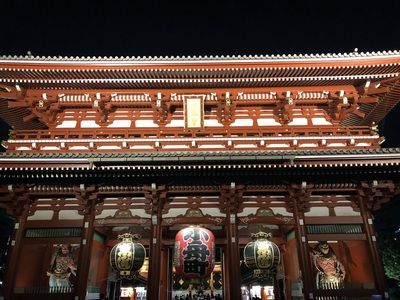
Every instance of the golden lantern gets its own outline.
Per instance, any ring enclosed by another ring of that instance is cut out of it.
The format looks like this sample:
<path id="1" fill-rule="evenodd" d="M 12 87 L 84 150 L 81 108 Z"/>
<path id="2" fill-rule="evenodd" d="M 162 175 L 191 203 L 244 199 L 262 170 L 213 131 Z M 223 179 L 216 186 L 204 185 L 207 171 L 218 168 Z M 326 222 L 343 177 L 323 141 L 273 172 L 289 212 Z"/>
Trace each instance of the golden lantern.
<path id="1" fill-rule="evenodd" d="M 254 270 L 254 276 L 259 277 L 271 277 L 272 273 L 276 268 L 280 262 L 280 251 L 276 244 L 267 239 L 272 237 L 271 233 L 260 232 L 255 234 L 251 234 L 252 241 L 245 246 L 244 251 L 244 261 L 247 267 Z"/>
<path id="2" fill-rule="evenodd" d="M 143 245 L 136 241 L 141 237 L 137 234 L 125 233 L 117 237 L 122 241 L 114 246 L 111 251 L 110 256 L 110 263 L 113 270 L 117 271 L 117 278 L 121 279 L 128 278 L 133 278 L 135 272 L 139 270 L 143 265 L 146 255 L 146 251 Z"/>

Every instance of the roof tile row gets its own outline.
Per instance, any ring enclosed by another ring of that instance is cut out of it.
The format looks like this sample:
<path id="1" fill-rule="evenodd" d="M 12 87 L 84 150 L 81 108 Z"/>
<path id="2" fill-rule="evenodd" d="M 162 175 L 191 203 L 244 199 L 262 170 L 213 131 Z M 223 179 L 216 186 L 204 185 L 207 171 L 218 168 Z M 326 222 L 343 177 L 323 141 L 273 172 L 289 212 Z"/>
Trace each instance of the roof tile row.
<path id="1" fill-rule="evenodd" d="M 336 53 L 314 54 L 299 54 L 265 55 L 232 55 L 222 56 L 218 55 L 212 56 L 171 56 L 137 57 L 133 56 L 109 57 L 81 57 L 45 56 L 33 56 L 31 53 L 24 56 L 9 55 L 0 56 L 0 60 L 28 60 L 63 61 L 139 61 L 184 61 L 189 60 L 193 61 L 208 60 L 234 60 L 283 59 L 306 59 L 331 58 L 364 57 L 381 56 L 396 55 L 400 55 L 400 51 L 398 50 L 363 52 L 359 52 L 356 48 L 354 52 L 346 53 Z"/>
<path id="2" fill-rule="evenodd" d="M 273 157 L 286 156 L 303 156 L 326 155 L 349 155 L 372 154 L 400 154 L 400 148 L 381 148 L 379 149 L 366 149 L 346 150 L 342 149 L 334 150 L 288 150 L 266 151 L 231 151 L 199 152 L 195 151 L 191 152 L 134 152 L 102 153 L 42 153 L 0 153 L 0 159 L 19 158 L 88 158 L 122 158 L 145 157 L 225 157 L 236 157 L 263 156 Z"/>

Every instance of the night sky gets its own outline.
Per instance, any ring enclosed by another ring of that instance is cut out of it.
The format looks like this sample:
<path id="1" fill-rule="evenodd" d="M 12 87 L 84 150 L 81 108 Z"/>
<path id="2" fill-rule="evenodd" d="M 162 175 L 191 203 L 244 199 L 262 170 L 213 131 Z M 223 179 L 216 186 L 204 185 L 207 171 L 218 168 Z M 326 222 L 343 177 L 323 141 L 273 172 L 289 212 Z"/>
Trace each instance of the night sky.
<path id="1" fill-rule="evenodd" d="M 400 49 L 398 12 L 400 11 L 400 0 L 326 1 L 281 1 L 189 0 L 177 0 L 165 1 L 147 0 L 81 1 L 49 0 L 0 0 L 2 13 L 0 20 L 1 31 L 0 46 L 0 55 L 15 55 L 26 54 L 29 50 L 33 55 L 46 56 L 129 56 L 226 55 L 334 53 L 352 52 L 356 47 L 361 52 Z"/>
<path id="2" fill-rule="evenodd" d="M 235 55 L 345 53 L 352 52 L 356 48 L 361 52 L 400 50 L 400 24 L 398 16 L 400 9 L 400 1 L 396 0 L 296 1 L 281 1 L 189 0 L 172 0 L 168 1 L 148 0 L 116 0 L 112 1 L 94 0 L 34 0 L 0 0 L 1 15 L 0 20 L 0 55 L 25 55 L 29 52 L 36 56 L 89 56 L 101 57 L 110 56 L 117 57 Z M 387 138 L 382 147 L 400 147 L 400 133 L 396 132 L 399 122 L 400 108 L 395 108 L 380 124 L 380 134 Z M 4 139 L 6 135 L 3 130 L 0 138 Z M 0 126 L 4 128 L 5 124 L 0 121 Z"/>

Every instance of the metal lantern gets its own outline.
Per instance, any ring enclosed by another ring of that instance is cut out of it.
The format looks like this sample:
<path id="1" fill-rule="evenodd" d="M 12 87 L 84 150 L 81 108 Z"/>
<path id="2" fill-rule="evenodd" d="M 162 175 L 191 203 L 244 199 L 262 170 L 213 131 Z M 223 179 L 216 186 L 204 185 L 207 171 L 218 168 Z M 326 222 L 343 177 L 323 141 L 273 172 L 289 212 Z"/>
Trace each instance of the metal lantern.
<path id="1" fill-rule="evenodd" d="M 144 262 L 146 254 L 145 247 L 136 240 L 140 239 L 140 235 L 136 234 L 125 233 L 117 237 L 122 241 L 114 246 L 111 251 L 110 256 L 110 263 L 113 269 L 113 270 L 117 271 L 117 276 L 119 279 L 128 278 L 133 278 L 135 271 L 139 270 L 142 266 Z"/>
<path id="2" fill-rule="evenodd" d="M 213 233 L 207 229 L 199 227 L 187 227 L 178 232 L 175 238 L 174 258 L 173 263 L 176 273 L 180 275 L 183 278 L 194 278 L 192 279 L 208 277 L 213 272 L 215 259 L 215 245 Z"/>
<path id="3" fill-rule="evenodd" d="M 251 234 L 252 241 L 245 246 L 244 251 L 244 261 L 247 267 L 254 270 L 254 275 L 257 277 L 270 277 L 272 273 L 276 268 L 280 262 L 280 251 L 276 244 L 267 239 L 272 237 L 271 233 L 260 232 L 255 234 Z"/>

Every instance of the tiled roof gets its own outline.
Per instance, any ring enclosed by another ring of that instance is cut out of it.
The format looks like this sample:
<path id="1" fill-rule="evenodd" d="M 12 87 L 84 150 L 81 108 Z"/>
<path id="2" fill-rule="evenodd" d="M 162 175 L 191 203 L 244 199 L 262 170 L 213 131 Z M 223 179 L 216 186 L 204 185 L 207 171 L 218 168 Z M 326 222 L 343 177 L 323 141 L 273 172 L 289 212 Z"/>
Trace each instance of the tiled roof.
<path id="1" fill-rule="evenodd" d="M 309 86 L 358 85 L 367 80 L 374 82 L 378 80 L 396 78 L 400 72 L 400 52 L 396 51 L 383 52 L 340 54 L 264 56 L 184 57 L 155 57 L 91 58 L 35 57 L 31 56 L 15 57 L 0 57 L 0 83 L 11 85 L 17 84 L 23 87 L 34 89 L 56 90 L 63 89 L 121 89 L 194 88 L 235 88 Z"/>
<path id="2" fill-rule="evenodd" d="M 300 89 L 306 86 L 312 93 L 314 88 L 352 86 L 362 89 L 367 83 L 374 87 L 379 86 L 386 91 L 378 95 L 370 94 L 370 98 L 380 99 L 372 103 L 360 103 L 358 111 L 366 116 L 362 118 L 357 114 L 350 114 L 348 118 L 341 123 L 342 126 L 370 126 L 373 122 L 378 123 L 400 100 L 400 50 L 389 51 L 339 53 L 291 55 L 201 56 L 151 57 L 43 57 L 30 55 L 22 56 L 0 56 L 0 93 L 5 94 L 4 89 L 17 86 L 23 89 L 57 93 L 60 91 L 105 90 L 116 92 L 130 90 L 170 90 L 171 92 L 210 91 L 217 89 L 235 90 L 266 89 L 270 90 L 282 88 Z M 8 100 L 0 98 L 0 117 L 15 129 L 45 129 L 41 123 L 23 122 L 22 118 L 28 116 L 31 112 L 18 108 L 7 108 Z"/>
<path id="3" fill-rule="evenodd" d="M 213 176 L 225 176 L 224 174 L 234 174 L 242 176 L 248 176 L 252 174 L 271 176 L 274 180 L 279 176 L 283 177 L 287 175 L 299 176 L 350 176 L 354 175 L 361 176 L 392 176 L 399 173 L 400 159 L 400 148 L 390 149 L 355 151 L 265 151 L 227 153 L 223 152 L 158 153 L 102 153 L 40 154 L 42 153 L 14 155 L 6 154 L 0 155 L 0 178 L 7 180 L 36 180 L 40 178 L 53 181 L 61 180 L 54 173 L 64 173 L 66 178 L 74 178 L 78 175 L 88 179 L 93 174 L 102 174 L 94 177 L 100 180 L 107 178 L 115 180 L 116 172 L 129 173 L 132 178 L 159 177 L 165 180 L 165 176 L 185 176 L 189 173 L 193 176 L 204 176 L 205 172 Z"/>
<path id="4" fill-rule="evenodd" d="M 111 160 L 122 161 L 134 161 L 136 160 L 145 162 L 150 160 L 179 161 L 191 161 L 234 160 L 268 160 L 296 158 L 318 158 L 322 160 L 332 159 L 349 158 L 356 159 L 371 158 L 400 157 L 400 148 L 382 148 L 380 149 L 340 150 L 287 150 L 265 151 L 209 151 L 205 152 L 201 151 L 185 152 L 124 152 L 108 153 L 90 152 L 78 153 L 74 152 L 64 153 L 46 153 L 42 152 L 34 153 L 0 153 L 0 161 L 11 159 L 16 162 L 19 159 L 41 159 L 45 160 L 70 159 L 86 159 L 92 161 L 107 161 Z"/>
<path id="5" fill-rule="evenodd" d="M 44 56 L 35 56 L 31 54 L 28 54 L 24 56 L 7 55 L 0 56 L 0 61 L 26 61 L 59 62 L 63 61 L 76 62 L 125 62 L 129 61 L 134 62 L 152 62 L 195 61 L 248 61 L 271 60 L 285 60 L 308 59 L 343 59 L 366 58 L 388 56 L 400 56 L 400 50 L 361 52 L 356 51 L 348 53 L 332 53 L 310 54 L 295 54 L 261 55 L 230 55 L 222 56 L 218 55 L 204 56 L 153 56 L 155 57 L 147 56 L 138 57 L 134 56 L 123 56 L 103 57 L 99 56 L 87 57 L 82 57 Z"/>

